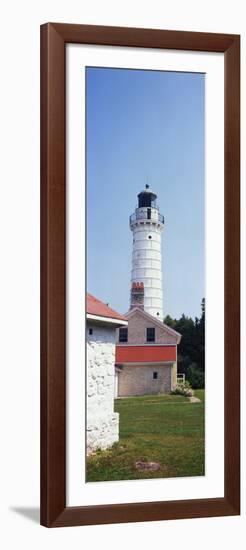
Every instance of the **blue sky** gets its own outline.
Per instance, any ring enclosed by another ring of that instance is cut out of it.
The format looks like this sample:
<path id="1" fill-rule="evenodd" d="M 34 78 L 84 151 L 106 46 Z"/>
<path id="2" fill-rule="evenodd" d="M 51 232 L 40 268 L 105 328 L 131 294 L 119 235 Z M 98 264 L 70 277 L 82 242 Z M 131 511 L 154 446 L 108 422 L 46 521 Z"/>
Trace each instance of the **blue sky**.
<path id="1" fill-rule="evenodd" d="M 129 307 L 132 238 L 129 226 L 129 216 L 134 210 L 137 203 L 137 195 L 148 183 L 157 194 L 160 211 L 165 217 L 165 227 L 162 234 L 163 287 L 164 291 L 164 316 L 168 313 L 174 317 L 180 317 L 183 312 L 191 317 L 200 316 L 200 304 L 204 294 L 205 267 L 204 242 L 204 111 L 205 75 L 197 73 L 182 73 L 119 69 L 86 68 L 86 129 L 87 151 L 87 287 L 90 292 L 122 313 L 126 312 Z"/>

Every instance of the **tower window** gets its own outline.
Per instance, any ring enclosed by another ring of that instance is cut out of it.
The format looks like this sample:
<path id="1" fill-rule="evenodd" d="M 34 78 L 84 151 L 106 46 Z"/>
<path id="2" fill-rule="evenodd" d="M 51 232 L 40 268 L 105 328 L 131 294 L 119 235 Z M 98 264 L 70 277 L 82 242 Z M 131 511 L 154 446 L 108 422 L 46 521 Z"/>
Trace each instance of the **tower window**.
<path id="1" fill-rule="evenodd" d="M 156 379 L 154 380 L 158 379 L 158 372 L 153 372 L 153 379 Z"/>
<path id="2" fill-rule="evenodd" d="M 91 328 L 89 328 L 89 335 L 93 335 L 93 329 Z"/>
<path id="3" fill-rule="evenodd" d="M 119 342 L 127 342 L 128 340 L 128 329 L 126 328 L 120 328 L 119 331 Z"/>
<path id="4" fill-rule="evenodd" d="M 155 340 L 155 328 L 147 328 L 147 342 L 154 342 Z"/>
<path id="5" fill-rule="evenodd" d="M 147 237 L 150 239 L 152 239 L 152 236 L 150 235 Z"/>

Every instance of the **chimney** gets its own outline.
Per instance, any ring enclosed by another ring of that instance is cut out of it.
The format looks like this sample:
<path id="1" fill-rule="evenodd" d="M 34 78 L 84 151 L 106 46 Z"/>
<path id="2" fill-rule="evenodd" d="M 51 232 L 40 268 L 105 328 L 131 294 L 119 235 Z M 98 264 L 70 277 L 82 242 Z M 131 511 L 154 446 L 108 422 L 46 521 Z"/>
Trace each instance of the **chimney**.
<path id="1" fill-rule="evenodd" d="M 142 282 L 134 282 L 132 283 L 131 292 L 131 304 L 130 309 L 136 308 L 137 307 L 143 310 L 144 308 L 144 283 Z"/>

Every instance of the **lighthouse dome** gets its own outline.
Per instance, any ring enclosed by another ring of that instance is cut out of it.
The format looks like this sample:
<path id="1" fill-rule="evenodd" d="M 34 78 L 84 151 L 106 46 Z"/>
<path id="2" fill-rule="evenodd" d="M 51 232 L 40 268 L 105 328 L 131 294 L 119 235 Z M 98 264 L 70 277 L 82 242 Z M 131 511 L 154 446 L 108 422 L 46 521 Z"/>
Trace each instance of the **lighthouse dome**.
<path id="1" fill-rule="evenodd" d="M 150 186 L 146 184 L 146 185 L 145 189 L 138 194 L 138 208 L 147 207 L 157 208 L 156 202 L 157 196 L 149 187 Z"/>

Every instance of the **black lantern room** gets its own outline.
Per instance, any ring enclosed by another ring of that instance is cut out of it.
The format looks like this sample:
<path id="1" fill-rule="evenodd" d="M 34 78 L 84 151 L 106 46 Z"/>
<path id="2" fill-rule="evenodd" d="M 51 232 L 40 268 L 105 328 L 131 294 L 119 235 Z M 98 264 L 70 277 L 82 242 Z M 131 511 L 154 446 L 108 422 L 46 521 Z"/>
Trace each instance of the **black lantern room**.
<path id="1" fill-rule="evenodd" d="M 149 189 L 149 185 L 146 184 L 146 186 L 145 190 L 139 193 L 138 196 L 138 208 L 147 207 L 157 208 L 156 201 L 157 195 L 154 193 Z"/>

